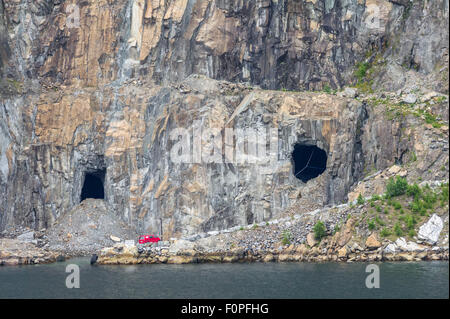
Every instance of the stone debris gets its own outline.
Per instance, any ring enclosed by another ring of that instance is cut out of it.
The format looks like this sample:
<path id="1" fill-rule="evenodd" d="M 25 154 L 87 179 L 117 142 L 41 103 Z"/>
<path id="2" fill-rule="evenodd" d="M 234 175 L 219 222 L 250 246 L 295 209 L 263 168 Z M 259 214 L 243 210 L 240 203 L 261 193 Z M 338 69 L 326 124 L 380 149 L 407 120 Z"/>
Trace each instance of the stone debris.
<path id="1" fill-rule="evenodd" d="M 409 104 L 414 104 L 417 100 L 417 96 L 414 94 L 409 94 L 407 95 L 403 98 L 403 102 Z"/>
<path id="2" fill-rule="evenodd" d="M 382 245 L 381 241 L 380 243 L 375 233 L 372 233 L 367 239 L 365 243 L 366 248 L 367 248 L 370 250 L 374 250 L 382 246 Z"/>
<path id="3" fill-rule="evenodd" d="M 314 233 L 309 233 L 307 236 L 306 240 L 308 244 L 310 247 L 314 247 L 318 242 L 315 238 L 315 237 Z"/>
<path id="4" fill-rule="evenodd" d="M 18 236 L 17 237 L 18 240 L 24 242 L 32 242 L 34 240 L 35 236 L 35 235 L 34 231 L 30 231 L 32 232 L 29 232 L 22 234 Z"/>
<path id="5" fill-rule="evenodd" d="M 58 223 L 54 225 L 45 232 L 48 238 L 49 248 L 55 251 L 59 251 L 72 256 L 84 256 L 91 255 L 100 249 L 111 245 L 111 242 L 118 243 L 124 240 L 133 240 L 139 237 L 137 232 L 131 227 L 125 224 L 111 212 L 106 209 L 105 202 L 99 199 L 87 199 L 59 218 Z M 92 228 L 92 223 L 98 226 Z"/>
<path id="6" fill-rule="evenodd" d="M 118 237 L 111 235 L 110 238 L 112 241 L 117 242 L 121 242 L 121 239 Z"/>
<path id="7" fill-rule="evenodd" d="M 430 244 L 434 244 L 438 241 L 439 237 L 444 225 L 442 220 L 438 215 L 434 214 L 433 214 L 429 220 L 423 225 L 419 228 L 419 232 L 418 235 L 419 239 L 423 240 L 429 243 Z"/>
<path id="8" fill-rule="evenodd" d="M 168 248 L 154 246 L 139 250 L 131 245 L 126 251 L 123 244 L 119 244 L 100 250 L 98 263 L 103 264 L 166 263 L 185 263 L 257 261 L 265 262 L 324 261 L 340 261 L 344 262 L 365 261 L 407 261 L 430 260 L 448 260 L 448 246 L 442 247 L 419 244 L 401 237 L 394 242 L 387 240 L 381 241 L 375 232 L 368 232 L 364 241 L 358 241 L 354 234 L 364 234 L 365 230 L 356 225 L 356 217 L 360 212 L 359 208 L 346 205 L 339 205 L 338 207 L 326 208 L 306 214 L 282 218 L 263 225 L 242 228 L 236 227 L 211 234 L 204 233 L 185 239 L 172 239 Z M 328 235 L 319 241 L 314 238 L 313 227 L 319 219 L 326 225 Z M 330 230 L 347 220 L 341 230 L 333 234 Z M 290 243 L 283 244 L 282 239 L 289 235 Z M 331 208 L 334 214 L 329 214 Z"/>

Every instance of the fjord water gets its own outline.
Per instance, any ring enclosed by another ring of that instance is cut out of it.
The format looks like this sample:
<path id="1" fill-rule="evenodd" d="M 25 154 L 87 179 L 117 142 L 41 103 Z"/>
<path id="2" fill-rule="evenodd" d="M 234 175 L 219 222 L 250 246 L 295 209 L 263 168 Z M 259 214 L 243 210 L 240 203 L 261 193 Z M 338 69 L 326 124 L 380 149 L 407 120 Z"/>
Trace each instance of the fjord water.
<path id="1" fill-rule="evenodd" d="M 377 263 L 380 271 L 380 289 L 368 289 L 365 284 L 367 263 L 266 263 L 169 265 L 91 266 L 88 258 L 79 258 L 56 264 L 10 267 L 0 267 L 0 298 L 277 298 L 449 298 L 449 262 L 423 262 Z M 66 289 L 66 266 L 70 264 L 78 264 L 80 271 L 80 289 Z"/>

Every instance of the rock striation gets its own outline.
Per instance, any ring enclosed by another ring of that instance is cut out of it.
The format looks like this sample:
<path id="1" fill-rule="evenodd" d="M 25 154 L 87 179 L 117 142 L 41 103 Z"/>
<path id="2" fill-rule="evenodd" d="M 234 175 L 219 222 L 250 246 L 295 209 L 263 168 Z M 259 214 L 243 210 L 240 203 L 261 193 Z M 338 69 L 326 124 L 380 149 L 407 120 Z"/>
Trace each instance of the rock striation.
<path id="1" fill-rule="evenodd" d="M 401 167 L 397 173 L 410 179 L 448 180 L 448 1 L 326 0 L 254 0 L 91 0 L 85 1 L 3 0 L 0 7 L 0 232 L 21 226 L 48 230 L 78 208 L 87 174 L 95 175 L 101 179 L 105 215 L 139 232 L 159 233 L 165 240 L 271 221 L 291 213 L 304 213 L 384 191 L 389 167 L 395 164 Z M 296 144 L 314 145 L 327 154 L 326 171 L 306 184 L 295 177 L 291 154 Z M 264 151 L 263 162 L 256 161 L 248 147 L 243 145 L 244 160 L 226 152 L 240 147 L 235 138 L 228 140 L 225 132 L 255 131 L 258 148 Z M 185 158 L 176 152 L 183 145 L 191 148 Z M 195 157 L 194 145 L 206 148 L 203 156 Z M 189 133 L 189 138 L 180 142 L 179 130 Z M 199 142 L 195 138 L 206 132 Z M 345 87 L 341 93 L 332 92 Z"/>
<path id="2" fill-rule="evenodd" d="M 249 82 L 270 89 L 317 89 L 342 87 L 353 79 L 354 65 L 366 58 L 374 60 L 378 52 L 387 58 L 387 66 L 375 82 L 387 90 L 398 90 L 410 81 L 426 78 L 429 88 L 445 90 L 445 83 L 439 83 L 448 67 L 448 4 L 445 0 L 425 1 L 352 0 L 344 2 L 325 0 L 281 0 L 277 1 L 261 0 L 250 1 L 236 0 L 100 0 L 78 1 L 24 0 L 4 0 L 1 6 L 0 30 L 9 30 L 2 33 L 1 66 L 10 74 L 19 74 L 25 79 L 43 78 L 51 82 L 88 86 L 95 86 L 126 78 L 143 76 L 152 78 L 159 83 L 177 82 L 192 74 L 201 74 L 214 79 Z"/>

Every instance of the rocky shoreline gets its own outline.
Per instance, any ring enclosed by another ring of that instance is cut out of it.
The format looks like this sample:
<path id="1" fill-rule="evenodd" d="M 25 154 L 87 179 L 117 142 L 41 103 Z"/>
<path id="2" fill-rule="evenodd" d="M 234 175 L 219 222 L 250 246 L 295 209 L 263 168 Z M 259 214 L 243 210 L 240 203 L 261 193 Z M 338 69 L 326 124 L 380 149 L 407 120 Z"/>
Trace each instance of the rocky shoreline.
<path id="1" fill-rule="evenodd" d="M 65 255 L 55 251 L 46 250 L 38 247 L 34 244 L 21 241 L 16 239 L 0 238 L 0 266 L 10 266 L 23 265 L 42 264 L 51 263 L 59 261 L 63 261 L 67 258 Z"/>
<path id="2" fill-rule="evenodd" d="M 292 245 L 282 251 L 254 251 L 242 249 L 234 249 L 229 251 L 211 252 L 206 253 L 193 250 L 187 250 L 172 254 L 166 249 L 156 248 L 144 253 L 138 253 L 136 247 L 126 248 L 117 243 L 115 246 L 104 249 L 96 262 L 101 265 L 122 265 L 145 264 L 181 264 L 214 263 L 271 262 L 375 262 L 392 261 L 396 262 L 407 261 L 449 261 L 449 248 L 429 249 L 421 251 L 405 251 L 397 253 L 388 253 L 380 249 L 373 251 L 368 250 L 351 252 L 345 255 L 339 252 L 322 255 L 319 248 L 308 249 L 305 245 L 296 246 Z M 0 266 L 11 266 L 45 264 L 59 262 L 75 257 L 88 257 L 86 256 L 74 256 L 64 255 L 59 252 L 55 252 L 29 248 L 20 252 L 16 251 L 0 250 Z"/>
<path id="3" fill-rule="evenodd" d="M 341 229 L 317 240 L 312 232 L 308 233 L 305 239 L 290 238 L 287 244 L 285 236 L 274 245 L 270 244 L 273 240 L 269 234 L 281 233 L 285 235 L 290 226 L 296 228 L 307 223 L 311 226 L 314 222 L 304 216 L 297 218 L 297 222 L 291 221 L 278 221 L 274 224 L 218 234 L 203 238 L 190 241 L 181 239 L 174 240 L 166 247 L 149 247 L 145 249 L 139 249 L 134 245 L 128 245 L 122 242 L 116 244 L 111 247 L 103 248 L 98 254 L 97 263 L 105 265 L 130 264 L 154 264 L 223 263 L 246 262 L 370 262 L 393 261 L 425 261 L 448 260 L 449 254 L 447 232 L 442 232 L 448 216 L 443 219 L 434 213 L 425 223 L 420 226 L 418 234 L 413 241 L 400 236 L 394 240 L 383 238 L 375 231 L 368 232 L 364 227 L 359 225 L 360 221 L 356 215 L 344 215 L 347 220 Z M 328 215 L 323 212 L 318 212 L 315 220 L 324 220 L 329 226 L 330 220 L 325 219 Z M 260 240 L 262 233 L 266 237 L 261 244 Z M 343 205 L 341 209 L 352 209 Z M 297 238 L 301 237 L 301 233 L 297 233 Z M 363 236 L 365 230 L 368 236 Z M 235 243 L 245 244 L 243 246 Z"/>
<path id="4" fill-rule="evenodd" d="M 372 206 L 368 202 L 363 205 L 346 204 L 335 207 L 330 207 L 304 214 L 287 217 L 261 224 L 201 234 L 183 239 L 173 239 L 169 242 L 161 242 L 156 246 L 139 249 L 133 240 L 124 240 L 111 236 L 113 245 L 96 251 L 94 261 L 102 265 L 161 264 L 221 263 L 254 262 L 363 262 L 402 261 L 432 261 L 449 259 L 448 236 L 448 210 L 441 215 L 434 214 L 423 222 L 418 229 L 417 235 L 412 238 L 408 237 L 386 238 L 376 230 L 370 231 L 368 224 L 363 223 L 367 219 L 365 208 Z M 13 239 L 0 239 L 0 265 L 18 265 L 48 263 L 64 260 L 75 256 L 69 251 L 52 249 L 47 242 L 42 248 L 38 247 L 44 243 L 31 238 L 30 232 Z M 324 236 L 320 239 L 315 238 L 314 229 L 319 222 L 324 225 Z M 85 252 L 84 257 L 92 255 Z"/>
<path id="5" fill-rule="evenodd" d="M 93 260 L 100 264 L 152 264 L 161 263 L 176 264 L 199 263 L 266 262 L 362 262 L 448 260 L 449 253 L 448 214 L 448 183 L 432 181 L 422 184 L 403 185 L 409 192 L 391 197 L 384 195 L 374 195 L 368 199 L 358 195 L 356 200 L 342 205 L 326 207 L 303 213 L 287 214 L 283 217 L 261 223 L 202 233 L 160 242 L 155 246 L 138 249 L 133 236 L 125 233 L 120 238 L 111 234 L 117 227 L 95 232 L 94 237 L 91 233 L 75 232 L 70 228 L 35 231 L 28 229 L 19 229 L 9 234 L 10 238 L 0 239 L 0 265 L 11 265 L 34 264 L 61 261 L 73 256 L 96 256 Z M 402 185 L 403 179 L 389 179 L 390 187 Z M 70 224 L 78 229 L 86 223 L 74 223 L 74 216 Z M 53 236 L 54 232 L 63 234 L 58 237 Z M 412 195 L 413 191 L 422 194 L 419 196 Z M 432 203 L 428 206 L 424 206 L 430 199 Z M 381 174 L 388 174 L 391 169 Z M 423 208 L 418 212 L 417 207 Z"/>
<path id="6" fill-rule="evenodd" d="M 115 246 L 103 249 L 96 263 L 104 265 L 158 264 L 184 264 L 207 263 L 226 263 L 249 262 L 370 262 L 393 261 L 430 261 L 443 260 L 448 261 L 449 255 L 448 248 L 441 248 L 437 249 L 425 248 L 421 251 L 404 251 L 397 253 L 387 253 L 385 249 L 367 250 L 360 251 L 356 249 L 346 252 L 340 250 L 324 254 L 320 247 L 309 248 L 305 245 L 296 246 L 292 245 L 283 250 L 271 251 L 255 251 L 238 248 L 229 251 L 211 252 L 202 252 L 194 250 L 183 250 L 174 254 L 170 253 L 168 249 L 162 249 L 156 248 L 143 253 L 138 253 L 136 247 L 127 247 L 121 244 L 116 244 Z"/>

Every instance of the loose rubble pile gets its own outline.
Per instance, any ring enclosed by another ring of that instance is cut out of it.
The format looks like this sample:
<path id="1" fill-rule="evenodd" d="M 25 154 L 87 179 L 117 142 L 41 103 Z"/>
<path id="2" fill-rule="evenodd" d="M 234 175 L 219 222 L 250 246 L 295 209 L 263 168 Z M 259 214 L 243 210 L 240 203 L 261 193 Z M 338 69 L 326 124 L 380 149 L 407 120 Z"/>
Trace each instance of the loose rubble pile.
<path id="1" fill-rule="evenodd" d="M 123 239 L 133 239 L 138 236 L 133 229 L 124 223 L 112 213 L 106 209 L 104 200 L 96 199 L 87 199 L 62 216 L 47 232 L 49 243 L 49 249 L 72 256 L 87 256 L 106 246 L 110 245 Z"/>

